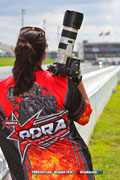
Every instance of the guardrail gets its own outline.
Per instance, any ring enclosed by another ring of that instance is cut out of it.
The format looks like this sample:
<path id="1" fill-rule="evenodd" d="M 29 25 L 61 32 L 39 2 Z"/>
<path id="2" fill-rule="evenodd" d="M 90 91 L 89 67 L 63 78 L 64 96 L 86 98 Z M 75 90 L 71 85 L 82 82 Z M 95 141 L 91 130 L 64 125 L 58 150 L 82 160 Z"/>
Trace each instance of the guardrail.
<path id="1" fill-rule="evenodd" d="M 78 125 L 80 124 L 75 123 L 76 127 L 78 130 L 80 134 L 86 143 L 88 144 L 90 138 L 97 120 L 100 115 L 102 112 L 111 95 L 114 90 L 116 85 L 120 79 L 120 66 L 112 66 L 110 67 L 109 67 L 99 70 L 86 74 L 84 74 L 83 81 L 87 92 L 90 99 L 91 105 L 93 110 L 89 123 L 84 126 Z M 7 164 L 3 155 L 1 151 L 0 153 L 0 180 L 1 180 L 8 174 L 9 170 Z M 9 73 L 9 76 L 11 72 L 11 68 L 9 67 L 5 68 L 3 68 L 3 71 L 0 71 L 0 80 L 4 75 L 4 78 L 8 76 Z M 8 175 L 6 179 L 3 180 L 11 180 L 10 175 L 8 178 Z M 43 67 L 46 68 L 46 67 L 47 66 Z"/>
<path id="2" fill-rule="evenodd" d="M 120 79 L 120 66 L 113 66 L 89 73 L 84 75 L 83 81 L 90 100 L 91 105 L 93 110 L 89 123 L 84 126 L 82 126 L 76 123 L 75 124 L 80 134 L 86 143 L 87 145 L 89 142 L 89 140 L 91 136 L 95 125 L 98 118 L 102 112 L 111 95 L 114 91 L 117 84 Z"/>

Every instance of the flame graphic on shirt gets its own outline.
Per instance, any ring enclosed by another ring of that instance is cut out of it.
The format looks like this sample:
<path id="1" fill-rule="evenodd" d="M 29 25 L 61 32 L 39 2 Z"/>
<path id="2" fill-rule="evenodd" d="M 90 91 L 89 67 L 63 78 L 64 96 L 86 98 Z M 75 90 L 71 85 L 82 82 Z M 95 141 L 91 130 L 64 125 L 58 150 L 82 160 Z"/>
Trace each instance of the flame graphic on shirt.
<path id="1" fill-rule="evenodd" d="M 29 147 L 29 146 L 34 145 L 42 149 L 45 149 L 56 142 L 62 137 L 69 133 L 68 125 L 68 121 L 65 121 L 67 113 L 67 111 L 62 111 L 58 113 L 50 115 L 44 116 L 45 117 L 40 117 L 42 110 L 41 110 L 38 112 L 29 119 L 22 125 L 19 124 L 15 126 L 14 130 L 13 131 L 7 138 L 7 139 L 15 141 L 17 141 L 18 147 L 18 149 L 20 153 L 21 159 L 22 164 L 25 156 L 25 154 L 26 152 Z"/>

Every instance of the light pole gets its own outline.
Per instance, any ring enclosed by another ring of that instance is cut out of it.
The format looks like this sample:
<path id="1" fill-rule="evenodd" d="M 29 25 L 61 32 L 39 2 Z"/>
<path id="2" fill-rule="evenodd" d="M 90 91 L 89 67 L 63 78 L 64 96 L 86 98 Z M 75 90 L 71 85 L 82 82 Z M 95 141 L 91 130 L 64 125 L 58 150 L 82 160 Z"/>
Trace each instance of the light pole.
<path id="1" fill-rule="evenodd" d="M 46 19 L 43 19 L 43 30 L 46 31 Z"/>
<path id="2" fill-rule="evenodd" d="M 23 28 L 24 24 L 24 15 L 26 11 L 25 9 L 21 9 L 21 25 Z"/>
<path id="3" fill-rule="evenodd" d="M 57 30 L 57 47 L 59 43 L 60 33 L 60 27 L 58 25 Z"/>

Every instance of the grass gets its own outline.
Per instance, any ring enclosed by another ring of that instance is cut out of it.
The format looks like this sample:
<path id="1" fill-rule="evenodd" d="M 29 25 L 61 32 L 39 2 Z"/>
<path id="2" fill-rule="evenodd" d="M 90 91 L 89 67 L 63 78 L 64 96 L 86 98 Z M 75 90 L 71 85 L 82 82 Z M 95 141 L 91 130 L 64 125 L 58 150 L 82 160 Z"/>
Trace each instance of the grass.
<path id="1" fill-rule="evenodd" d="M 15 59 L 16 58 L 0 58 L 0 66 L 13 66 Z"/>
<path id="2" fill-rule="evenodd" d="M 104 111 L 101 116 L 97 122 L 93 133 L 91 139 L 89 143 L 89 149 L 91 153 L 93 164 L 94 170 L 99 170 L 103 171 L 103 175 L 95 175 L 96 179 L 97 180 L 115 180 L 120 179 L 120 84 L 118 85 L 117 86 L 116 91 L 112 95 L 104 110 Z"/>
<path id="3" fill-rule="evenodd" d="M 15 58 L 0 58 L 0 66 L 13 66 L 14 64 Z M 51 64 L 55 62 L 55 60 L 51 59 L 45 59 L 43 62 L 43 64 Z"/>
<path id="4" fill-rule="evenodd" d="M 53 59 L 45 59 L 43 62 L 43 64 L 52 64 L 56 61 Z"/>

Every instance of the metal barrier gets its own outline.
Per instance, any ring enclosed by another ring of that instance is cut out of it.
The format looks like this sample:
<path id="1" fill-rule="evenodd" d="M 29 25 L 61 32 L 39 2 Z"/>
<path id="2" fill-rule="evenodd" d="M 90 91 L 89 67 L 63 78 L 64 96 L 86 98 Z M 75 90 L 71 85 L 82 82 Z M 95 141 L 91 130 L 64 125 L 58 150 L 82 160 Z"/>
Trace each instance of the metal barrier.
<path id="1" fill-rule="evenodd" d="M 88 143 L 90 138 L 97 120 L 100 115 L 102 112 L 112 93 L 116 86 L 116 85 L 120 79 L 120 67 L 118 66 L 112 66 L 106 68 L 89 73 L 84 75 L 83 80 L 86 90 L 90 99 L 91 105 L 93 110 L 89 123 L 84 126 L 78 125 L 80 124 L 75 123 L 76 127 L 78 130 L 80 134 L 86 143 L 87 145 Z M 6 179 L 4 178 L 8 173 L 9 172 L 7 164 L 1 150 L 0 155 L 0 180 L 4 179 L 5 180 L 11 180 L 10 176 L 6 176 L 8 177 Z M 2 78 L 1 75 L 5 77 L 6 76 L 10 75 L 11 71 L 11 68 L 9 67 L 5 68 L 3 68 L 3 71 L 0 71 L 0 78 Z M 9 71 L 9 72 L 7 71 L 8 69 Z"/>
<path id="2" fill-rule="evenodd" d="M 115 89 L 115 88 L 117 84 L 120 79 L 120 66 L 112 66 L 93 72 L 89 73 L 84 75 L 83 81 L 87 92 L 89 97 L 90 101 L 93 111 L 90 119 L 88 123 L 84 126 L 78 125 L 80 124 L 75 123 L 76 127 L 78 130 L 80 134 L 86 143 L 87 145 L 89 142 L 89 140 L 91 136 L 95 125 L 98 118 L 102 112 L 111 95 Z"/>

